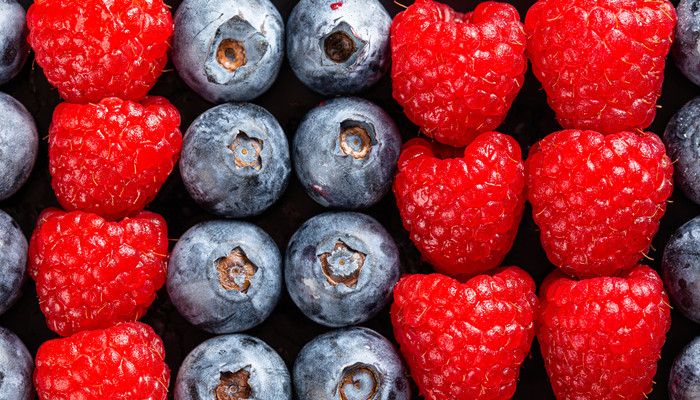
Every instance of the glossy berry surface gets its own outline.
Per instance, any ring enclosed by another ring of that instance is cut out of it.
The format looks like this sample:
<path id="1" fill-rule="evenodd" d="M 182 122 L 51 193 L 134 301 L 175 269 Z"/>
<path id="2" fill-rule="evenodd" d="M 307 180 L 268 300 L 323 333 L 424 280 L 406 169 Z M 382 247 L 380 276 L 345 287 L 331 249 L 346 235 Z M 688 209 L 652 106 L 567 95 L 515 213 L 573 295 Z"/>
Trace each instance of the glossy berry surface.
<path id="1" fill-rule="evenodd" d="M 341 97 L 325 101 L 307 113 L 296 131 L 292 144 L 292 152 L 295 171 L 308 195 L 322 206 L 341 209 L 356 209 L 367 208 L 378 202 L 390 190 L 401 146 L 401 136 L 393 120 L 380 107 L 366 100 L 355 97 Z"/>
<path id="2" fill-rule="evenodd" d="M 22 293 L 22 288 L 27 278 L 27 257 L 28 245 L 27 240 L 16 221 L 8 214 L 0 209 L 0 314 L 4 313 L 15 303 Z"/>
<path id="3" fill-rule="evenodd" d="M 679 352 L 674 359 L 669 378 L 668 387 L 670 400 L 692 400 L 700 397 L 700 337 L 696 337 Z"/>
<path id="4" fill-rule="evenodd" d="M 205 341 L 190 352 L 182 363 L 176 379 L 174 395 L 174 400 L 205 399 L 213 398 L 220 399 L 269 399 L 292 400 L 292 386 L 289 372 L 284 362 L 274 349 L 258 338 L 243 334 L 231 334 L 218 336 Z"/>
<path id="5" fill-rule="evenodd" d="M 583 278 L 618 274 L 623 269 L 631 268 L 647 254 L 652 239 L 659 227 L 659 220 L 665 213 L 667 202 L 673 187 L 672 177 L 673 167 L 660 138 L 652 133 L 640 133 L 622 132 L 608 136 L 592 131 L 565 130 L 550 134 L 532 147 L 526 163 L 527 197 L 533 208 L 533 220 L 540 228 L 540 239 L 550 261 L 569 275 Z"/>
<path id="6" fill-rule="evenodd" d="M 45 316 L 50 329 L 63 336 L 68 336 L 80 331 L 107 328 L 123 321 L 134 321 L 143 316 L 165 282 L 168 251 L 167 227 L 164 219 L 157 214 L 145 211 L 121 222 L 109 222 L 94 214 L 79 212 L 67 213 L 61 210 L 50 208 L 41 213 L 29 244 L 29 274 L 35 280 L 41 309 Z"/>
<path id="7" fill-rule="evenodd" d="M 403 360 L 398 352 L 388 340 L 373 330 L 362 327 L 352 327 L 332 331 L 318 336 L 304 346 L 295 361 L 293 371 L 293 382 L 299 400 L 329 399 L 333 398 L 348 399 L 407 400 L 411 398 L 406 371 Z"/>
<path id="8" fill-rule="evenodd" d="M 17 75 L 22 68 L 28 56 L 30 48 L 27 39 L 28 30 L 26 24 L 26 13 L 23 7 L 14 0 L 5 0 L 0 3 L 0 85 L 4 84 Z"/>
<path id="9" fill-rule="evenodd" d="M 403 276 L 394 289 L 394 302 L 391 307 L 391 318 L 394 329 L 394 335 L 409 366 L 412 377 L 427 400 L 456 399 L 510 399 L 514 394 L 521 364 L 529 352 L 535 332 L 534 322 L 538 307 L 534 280 L 517 266 L 498 270 L 494 276 L 480 275 L 462 283 L 441 274 L 422 275 L 418 274 Z"/>
<path id="10" fill-rule="evenodd" d="M 700 205 L 700 150 L 698 146 L 700 139 L 700 97 L 695 97 L 678 110 L 668 123 L 664 132 L 663 139 L 669 158 L 674 161 L 674 182 L 684 195 L 694 202 Z"/>
<path id="11" fill-rule="evenodd" d="M 601 277 L 577 281 L 565 276 L 559 269 L 545 279 L 540 289 L 541 312 L 538 317 L 538 339 L 547 371 L 555 394 L 558 399 L 643 399 L 651 391 L 659 357 L 670 325 L 670 308 L 663 284 L 657 273 L 647 266 L 638 265 L 620 273 L 619 277 Z"/>
<path id="12" fill-rule="evenodd" d="M 183 181 L 189 193 L 197 203 L 209 212 L 217 215 L 235 218 L 259 215 L 277 201 L 287 187 L 291 170 L 289 146 L 284 132 L 272 114 L 260 106 L 248 103 L 228 103 L 207 110 L 192 123 L 185 134 L 179 167 Z"/>
<path id="13" fill-rule="evenodd" d="M 7 400 L 33 400 L 35 392 L 32 380 L 34 368 L 34 361 L 31 354 L 19 337 L 9 330 L 0 327 L 0 377 L 0 398 Z"/>
<path id="14" fill-rule="evenodd" d="M 525 52 L 526 36 L 517 11 L 511 4 L 489 1 L 480 3 L 473 11 L 463 14 L 455 11 L 447 5 L 429 0 L 418 0 L 394 18 L 391 30 L 393 96 L 404 109 L 406 116 L 421 128 L 422 132 L 442 143 L 454 146 L 466 146 L 481 133 L 493 130 L 502 123 L 513 101 L 523 84 L 527 63 Z"/>
<path id="15" fill-rule="evenodd" d="M 287 56 L 291 67 L 297 78 L 309 88 L 324 95 L 356 94 L 371 87 L 379 81 L 389 69 L 390 61 L 390 30 L 392 19 L 378 0 L 302 0 L 296 4 L 287 22 L 286 39 Z"/>
<path id="16" fill-rule="evenodd" d="M 0 126 L 0 156 L 3 160 L 0 164 L 0 201 L 10 197 L 20 189 L 28 179 L 37 158 L 39 143 L 37 128 L 33 117 L 21 103 L 9 95 L 0 92 L 0 112 L 3 122 Z"/>
<path id="17" fill-rule="evenodd" d="M 216 104 L 233 101 L 249 101 L 259 96 L 269 88 L 275 80 L 280 70 L 284 53 L 284 24 L 281 16 L 273 4 L 268 0 L 184 0 L 175 14 L 175 33 L 173 39 L 172 60 L 180 76 L 190 88 L 208 101 Z"/>
<path id="18" fill-rule="evenodd" d="M 528 57 L 532 63 L 532 69 L 547 94 L 547 100 L 562 128 L 592 130 L 607 134 L 645 129 L 651 124 L 656 114 L 656 105 L 664 78 L 665 59 L 673 42 L 676 19 L 675 7 L 667 0 L 656 1 L 638 0 L 623 1 L 577 0 L 563 2 L 555 0 L 539 0 L 529 10 L 525 18 Z"/>
<path id="19" fill-rule="evenodd" d="M 413 139 L 404 144 L 398 165 L 398 171 L 393 186 L 393 190 L 405 229 L 409 231 L 411 239 L 425 260 L 434 266 L 437 271 L 455 277 L 464 277 L 483 272 L 498 266 L 512 246 L 524 209 L 524 169 L 519 145 L 512 137 L 495 132 L 489 132 L 481 135 L 461 152 L 420 139 Z"/>
<path id="20" fill-rule="evenodd" d="M 270 236 L 260 228 L 248 222 L 225 220 L 203 222 L 192 227 L 177 241 L 169 260 L 167 286 L 169 297 L 177 309 L 189 322 L 206 331 L 219 334 L 237 332 L 249 329 L 259 324 L 268 317 L 279 301 L 282 288 L 282 257 L 277 246 Z"/>
<path id="21" fill-rule="evenodd" d="M 302 224 L 289 241 L 285 256 L 285 277 L 286 287 L 293 301 L 308 318 L 324 326 L 341 327 L 362 323 L 377 314 L 390 300 L 393 286 L 399 280 L 400 262 L 398 250 L 392 238 L 383 226 L 370 216 L 354 212 L 328 212 L 313 217 Z"/>
<path id="22" fill-rule="evenodd" d="M 675 307 L 679 310 L 688 318 L 700 324 L 700 256 L 697 251 L 700 246 L 700 217 L 696 217 L 687 222 L 675 231 L 667 243 L 663 253 L 662 264 L 662 275 L 666 289 Z"/>
<path id="23" fill-rule="evenodd" d="M 36 55 L 36 62 L 41 67 L 49 82 L 56 87 L 63 98 L 72 103 L 98 102 L 107 97 L 118 97 L 123 99 L 136 100 L 143 98 L 161 74 L 167 61 L 167 52 L 173 32 L 172 16 L 166 4 L 161 0 L 135 2 L 131 0 L 118 0 L 107 2 L 100 0 L 36 0 L 27 12 L 27 24 L 30 31 L 28 39 Z"/>
<path id="24" fill-rule="evenodd" d="M 677 25 L 675 31 L 675 39 L 672 46 L 671 51 L 676 65 L 687 78 L 697 85 L 700 85 L 700 52 L 698 48 L 700 44 L 700 2 L 696 0 L 681 0 L 676 8 L 677 18 Z"/>
<path id="25" fill-rule="evenodd" d="M 170 375 L 170 371 L 164 360 L 165 354 L 162 341 L 149 326 L 138 322 L 126 322 L 109 328 L 79 333 L 67 338 L 50 340 L 41 345 L 36 356 L 36 369 L 34 373 L 34 383 L 40 400 L 50 400 L 76 398 L 87 400 L 119 399 L 124 398 L 133 399 L 166 400 Z"/>

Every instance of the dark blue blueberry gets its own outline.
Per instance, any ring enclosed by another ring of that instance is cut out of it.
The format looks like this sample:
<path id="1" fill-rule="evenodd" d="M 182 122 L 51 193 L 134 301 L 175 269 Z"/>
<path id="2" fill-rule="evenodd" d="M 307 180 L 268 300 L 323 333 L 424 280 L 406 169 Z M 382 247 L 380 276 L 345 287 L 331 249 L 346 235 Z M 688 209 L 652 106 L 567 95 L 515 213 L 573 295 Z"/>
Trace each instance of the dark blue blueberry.
<path id="1" fill-rule="evenodd" d="M 685 76 L 697 85 L 700 85 L 700 0 L 681 0 L 678 5 L 676 10 L 678 19 L 676 27 L 675 38 L 672 48 L 672 54 L 678 67 Z"/>
<path id="2" fill-rule="evenodd" d="M 28 32 L 26 25 L 26 14 L 24 8 L 14 0 L 0 0 L 0 85 L 4 84 L 16 76 L 23 66 L 27 58 L 30 51 L 29 44 L 26 39 Z"/>
<path id="3" fill-rule="evenodd" d="M 219 334 L 237 332 L 249 329 L 261 323 L 270 315 L 280 298 L 282 287 L 282 257 L 273 239 L 259 227 L 247 222 L 223 220 L 199 223 L 188 230 L 175 245 L 170 257 L 167 279 L 167 290 L 172 301 L 178 310 L 189 322 L 206 331 Z"/>
<path id="4" fill-rule="evenodd" d="M 700 399 L 700 337 L 697 337 L 683 348 L 675 358 L 671 370 L 669 380 L 669 396 L 670 400 L 695 400 Z"/>
<path id="5" fill-rule="evenodd" d="M 387 72 L 390 64 L 390 30 L 392 19 L 378 0 L 301 0 L 294 8 L 288 20 L 286 44 L 290 65 L 299 80 L 313 90 L 325 95 L 354 94 L 371 87 Z"/>
<path id="6" fill-rule="evenodd" d="M 369 207 L 376 203 L 390 190 L 402 143 L 400 134 L 392 119 L 379 107 L 369 101 L 354 97 L 329 99 L 306 114 L 295 135 L 292 146 L 295 171 L 306 191 L 312 198 L 323 206 L 342 209 L 356 209 Z"/>
<path id="7" fill-rule="evenodd" d="M 290 374 L 283 360 L 269 345 L 255 337 L 242 334 L 232 334 L 212 338 L 202 343 L 189 353 L 181 365 L 176 379 L 174 396 L 175 400 L 245 399 L 276 400 L 291 400 L 292 390 Z"/>
<path id="8" fill-rule="evenodd" d="M 700 205 L 700 97 L 696 97 L 687 103 L 672 117 L 665 130 L 663 138 L 667 153 L 671 160 L 675 160 L 674 167 L 674 180 L 678 188 L 690 199 Z"/>
<path id="9" fill-rule="evenodd" d="M 694 321 L 700 323 L 700 250 L 700 215 L 678 228 L 668 241 L 663 254 L 662 263 L 662 271 L 663 279 L 667 292 L 677 307 L 685 316 Z"/>
<path id="10" fill-rule="evenodd" d="M 285 280 L 287 289 L 293 301 L 305 315 L 317 323 L 331 327 L 340 327 L 362 323 L 378 313 L 390 300 L 393 288 L 400 276 L 400 262 L 398 250 L 392 238 L 382 225 L 369 216 L 354 212 L 328 212 L 314 217 L 305 222 L 290 239 L 285 256 Z"/>
<path id="11" fill-rule="evenodd" d="M 21 294 L 21 290 L 27 278 L 27 258 L 28 244 L 26 239 L 19 226 L 13 218 L 0 209 L 0 314 L 5 313 L 15 302 Z"/>
<path id="12" fill-rule="evenodd" d="M 34 119 L 24 106 L 10 95 L 0 92 L 0 113 L 3 121 L 0 125 L 0 170 L 0 200 L 6 199 L 16 192 L 27 180 L 36 160 L 38 149 L 38 134 Z"/>
<path id="13" fill-rule="evenodd" d="M 257 97 L 267 90 L 275 80 L 279 72 L 284 54 L 284 24 L 281 16 L 273 4 L 268 0 L 184 0 L 177 10 L 174 19 L 175 24 L 171 55 L 175 67 L 182 79 L 196 92 L 208 101 L 215 103 L 234 101 L 248 101 Z"/>
<path id="14" fill-rule="evenodd" d="M 336 399 L 355 400 L 407 400 L 411 398 L 404 362 L 392 344 L 385 338 L 371 329 L 360 327 L 353 327 L 333 331 L 320 335 L 304 346 L 296 360 L 293 369 L 293 381 L 298 400 Z"/>
<path id="15" fill-rule="evenodd" d="M 286 136 L 275 117 L 262 107 L 248 103 L 228 103 L 207 110 L 192 123 L 184 135 L 179 167 L 183 181 L 190 195 L 203 207 L 214 214 L 234 218 L 246 217 L 260 214 L 277 201 L 287 187 L 291 170 L 290 154 Z"/>
<path id="16" fill-rule="evenodd" d="M 33 377 L 34 365 L 33 358 L 24 344 L 15 334 L 4 328 L 0 328 L 0 399 L 7 400 L 34 400 L 34 394 Z"/>

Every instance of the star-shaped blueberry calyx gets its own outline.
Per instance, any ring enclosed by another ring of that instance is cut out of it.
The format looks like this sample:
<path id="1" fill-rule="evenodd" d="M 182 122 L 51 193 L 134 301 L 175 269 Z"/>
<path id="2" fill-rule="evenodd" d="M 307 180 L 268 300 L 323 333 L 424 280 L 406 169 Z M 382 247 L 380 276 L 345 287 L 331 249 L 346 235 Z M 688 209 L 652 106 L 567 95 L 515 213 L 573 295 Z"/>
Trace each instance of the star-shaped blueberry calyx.
<path id="1" fill-rule="evenodd" d="M 346 243 L 339 239 L 331 252 L 322 253 L 317 256 L 321 264 L 323 272 L 327 279 L 328 284 L 335 286 L 342 283 L 348 287 L 353 287 L 357 286 L 360 272 L 364 264 L 367 255 L 350 247 Z"/>
<path id="2" fill-rule="evenodd" d="M 215 399 L 218 400 L 241 400 L 248 399 L 253 395 L 253 391 L 248 382 L 250 378 L 250 365 L 235 372 L 226 371 L 220 373 L 220 384 L 214 389 Z"/>
<path id="3" fill-rule="evenodd" d="M 219 258 L 215 262 L 216 268 L 220 275 L 220 288 L 227 290 L 236 290 L 245 294 L 250 286 L 250 279 L 254 276 L 258 269 L 258 267 L 250 261 L 243 250 L 237 247 L 227 256 Z"/>
<path id="4" fill-rule="evenodd" d="M 227 146 L 234 154 L 235 158 L 235 167 L 238 169 L 249 167 L 256 170 L 262 167 L 261 151 L 263 150 L 263 140 L 249 137 L 243 130 L 238 132 L 231 145 Z"/>

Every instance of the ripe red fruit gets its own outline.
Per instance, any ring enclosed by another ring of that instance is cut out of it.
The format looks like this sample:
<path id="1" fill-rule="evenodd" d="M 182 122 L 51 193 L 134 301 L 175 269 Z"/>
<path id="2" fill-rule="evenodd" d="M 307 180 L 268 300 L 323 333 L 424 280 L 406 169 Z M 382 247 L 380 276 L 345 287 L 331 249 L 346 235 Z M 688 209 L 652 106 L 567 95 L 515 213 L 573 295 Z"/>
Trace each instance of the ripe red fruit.
<path id="1" fill-rule="evenodd" d="M 68 211 L 78 210 L 95 213 L 109 220 L 115 220 L 138 213 L 153 199 L 178 160 L 182 144 L 182 136 L 179 130 L 180 114 L 164 97 L 148 97 L 139 103 L 113 98 L 105 99 L 96 104 L 81 105 L 61 102 L 55 109 L 49 135 L 49 166 L 52 177 L 52 186 L 61 205 Z"/>
<path id="2" fill-rule="evenodd" d="M 524 169 L 519 145 L 512 137 L 495 132 L 483 133 L 463 151 L 463 156 L 450 157 L 449 153 L 458 153 L 455 149 L 431 143 L 423 139 L 413 139 L 404 144 L 398 163 L 398 171 L 393 185 L 393 189 L 404 226 L 425 259 L 434 266 L 437 271 L 455 277 L 464 277 L 483 272 L 498 266 L 512 246 L 524 208 Z"/>
<path id="3" fill-rule="evenodd" d="M 119 97 L 124 99 L 137 100 L 143 98 L 159 77 L 167 61 L 167 52 L 173 31 L 173 23 L 170 11 L 162 0 L 137 1 L 129 0 L 35 0 L 27 12 L 28 40 L 36 55 L 36 61 L 42 68 L 49 82 L 56 87 L 63 98 L 72 103 L 97 102 L 106 97 Z"/>
<path id="4" fill-rule="evenodd" d="M 404 276 L 395 287 L 391 315 L 395 337 L 409 366 L 411 375 L 427 400 L 462 399 L 475 400 L 510 399 L 514 393 L 521 363 L 528 354 L 534 334 L 534 321 L 538 306 L 534 282 L 527 273 L 516 267 L 507 267 L 492 276 L 480 275 L 463 284 L 440 274 Z"/>
<path id="5" fill-rule="evenodd" d="M 28 268 L 30 276 L 35 280 L 41 309 L 46 317 L 49 328 L 65 337 L 80 331 L 109 327 L 123 321 L 134 321 L 144 315 L 156 296 L 156 291 L 165 284 L 168 249 L 167 228 L 164 219 L 156 214 L 144 211 L 132 218 L 117 222 L 108 222 L 94 214 L 79 212 L 67 213 L 57 209 L 47 209 L 41 214 L 29 244 Z"/>
<path id="6" fill-rule="evenodd" d="M 526 36 L 517 10 L 509 4 L 490 1 L 479 4 L 474 11 L 466 14 L 457 13 L 446 5 L 429 0 L 418 0 L 394 18 L 391 29 L 393 97 L 404 107 L 405 114 L 427 135 L 443 143 L 455 146 L 465 146 L 481 133 L 493 130 L 503 122 L 507 112 L 523 83 L 527 64 L 525 53 Z"/>
<path id="7" fill-rule="evenodd" d="M 528 56 L 532 63 L 534 73 L 546 91 L 549 104 L 555 112 L 559 123 L 566 129 L 590 129 L 606 134 L 644 129 L 650 125 L 655 116 L 657 99 L 660 95 L 664 76 L 665 58 L 671 48 L 677 16 L 673 5 L 667 0 L 650 1 L 644 0 L 611 1 L 569 0 L 540 0 L 528 10 L 525 20 Z"/>
<path id="8" fill-rule="evenodd" d="M 89 400 L 124 399 L 166 400 L 170 376 L 169 369 L 164 361 L 165 353 L 162 341 L 149 326 L 138 322 L 126 322 L 107 329 L 79 333 L 67 338 L 51 340 L 41 345 L 37 351 L 34 381 L 39 399 L 44 400 L 74 399 Z"/>
<path id="9" fill-rule="evenodd" d="M 546 278 L 540 290 L 540 312 L 538 316 L 538 338 L 549 377 L 557 399 L 642 399 L 651 391 L 657 362 L 671 322 L 668 299 L 658 274 L 649 267 L 638 265 L 630 270 L 625 271 L 618 277 L 602 277 L 579 281 L 568 278 L 560 271 L 555 271 Z"/>
<path id="10" fill-rule="evenodd" d="M 639 133 L 622 132 L 607 136 L 591 131 L 566 130 L 550 134 L 532 147 L 525 164 L 527 185 L 526 195 L 532 205 L 534 222 L 541 228 L 541 241 L 550 261 L 568 274 L 582 278 L 618 274 L 620 270 L 633 267 L 648 251 L 653 237 L 666 210 L 666 202 L 672 191 L 672 164 L 659 137 L 651 133 Z"/>

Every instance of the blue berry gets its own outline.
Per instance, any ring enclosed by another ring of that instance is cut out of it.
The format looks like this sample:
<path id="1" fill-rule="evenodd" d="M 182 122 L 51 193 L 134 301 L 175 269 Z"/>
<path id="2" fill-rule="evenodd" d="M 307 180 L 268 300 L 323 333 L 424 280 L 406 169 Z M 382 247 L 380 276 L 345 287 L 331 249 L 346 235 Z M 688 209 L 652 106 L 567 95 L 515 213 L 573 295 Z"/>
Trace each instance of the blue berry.
<path id="1" fill-rule="evenodd" d="M 390 190 L 402 143 L 400 133 L 390 116 L 372 102 L 354 97 L 330 99 L 310 111 L 303 119 L 294 137 L 292 145 L 295 171 L 306 191 L 315 201 L 324 206 L 342 209 L 356 209 L 369 207 L 376 203 Z"/>
<path id="2" fill-rule="evenodd" d="M 29 44 L 26 39 L 28 32 L 26 24 L 26 13 L 23 7 L 14 0 L 4 0 L 0 2 L 0 85 L 4 84 L 16 76 L 23 66 L 27 58 L 30 51 Z"/>
<path id="3" fill-rule="evenodd" d="M 231 334 L 212 338 L 202 343 L 190 352 L 181 365 L 176 378 L 174 400 L 209 399 L 261 399 L 290 400 L 292 395 L 292 390 L 290 374 L 282 358 L 268 345 L 258 338 L 243 334 Z"/>
<path id="4" fill-rule="evenodd" d="M 669 240 L 664 250 L 662 261 L 662 272 L 664 284 L 669 295 L 677 307 L 685 316 L 694 321 L 700 323 L 700 253 L 698 249 L 700 245 L 700 215 L 689 221 L 676 230 Z"/>
<path id="5" fill-rule="evenodd" d="M 279 73 L 284 53 L 284 23 L 277 9 L 269 0 L 184 0 L 175 13 L 171 57 L 177 71 L 185 83 L 206 100 L 215 103 L 234 101 L 248 101 L 257 97 L 270 88 Z"/>
<path id="6" fill-rule="evenodd" d="M 273 239 L 259 227 L 248 222 L 222 220 L 199 223 L 186 231 L 174 247 L 170 257 L 166 285 L 170 298 L 178 310 L 189 322 L 206 331 L 219 334 L 237 332 L 249 329 L 261 323 L 270 315 L 280 298 L 282 287 L 282 257 Z"/>
<path id="7" fill-rule="evenodd" d="M 390 30 L 392 19 L 378 0 L 301 0 L 294 8 L 288 20 L 286 44 L 290 66 L 299 80 L 311 89 L 325 95 L 354 94 L 373 86 L 387 71 L 390 64 Z"/>
<path id="8" fill-rule="evenodd" d="M 700 86 L 700 0 L 681 0 L 676 8 L 677 16 L 677 22 L 675 34 L 675 39 L 672 48 L 672 54 L 676 64 L 683 74 L 695 84 Z"/>
<path id="9" fill-rule="evenodd" d="M 678 188 L 690 199 L 700 205 L 700 97 L 696 97 L 687 103 L 672 117 L 665 130 L 663 138 L 667 153 L 671 160 L 675 160 L 674 167 L 674 180 Z"/>
<path id="10" fill-rule="evenodd" d="M 0 127 L 0 168 L 0 200 L 6 199 L 16 192 L 27 180 L 34 165 L 38 151 L 38 133 L 33 117 L 22 104 L 11 96 L 0 92 L 0 111 L 3 121 Z"/>
<path id="11" fill-rule="evenodd" d="M 328 212 L 309 219 L 295 232 L 289 242 L 285 257 L 285 280 L 287 289 L 293 301 L 306 316 L 317 323 L 331 327 L 341 327 L 362 323 L 378 313 L 390 300 L 393 288 L 400 275 L 400 263 L 398 250 L 392 238 L 382 225 L 369 216 L 354 212 Z"/>
<path id="12" fill-rule="evenodd" d="M 695 400 L 700 398 L 700 336 L 694 339 L 680 351 L 674 360 L 671 370 L 668 384 L 670 400 Z"/>
<path id="13" fill-rule="evenodd" d="M 293 382 L 299 400 L 340 399 L 407 400 L 411 398 L 407 377 L 407 373 L 402 359 L 392 344 L 385 338 L 371 329 L 360 327 L 353 327 L 333 331 L 316 337 L 302 349 L 295 362 L 293 369 Z"/>
<path id="14" fill-rule="evenodd" d="M 262 107 L 248 103 L 228 103 L 210 109 L 202 114 L 191 124 L 183 138 L 183 144 L 179 165 L 182 178 L 189 193 L 203 208 L 217 215 L 234 218 L 246 217 L 260 214 L 277 201 L 287 187 L 291 170 L 291 164 L 288 143 L 285 134 L 274 116 Z"/>
<path id="15" fill-rule="evenodd" d="M 0 399 L 7 400 L 30 400 L 34 399 L 33 374 L 34 368 L 33 358 L 24 344 L 15 334 L 4 328 L 0 328 Z"/>
<path id="16" fill-rule="evenodd" d="M 0 314 L 4 313 L 14 304 L 21 294 L 21 290 L 27 278 L 27 260 L 28 244 L 26 238 L 18 225 L 14 219 L 4 211 L 0 210 L 0 264 L 2 271 L 0 275 Z"/>

